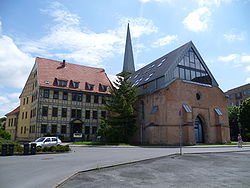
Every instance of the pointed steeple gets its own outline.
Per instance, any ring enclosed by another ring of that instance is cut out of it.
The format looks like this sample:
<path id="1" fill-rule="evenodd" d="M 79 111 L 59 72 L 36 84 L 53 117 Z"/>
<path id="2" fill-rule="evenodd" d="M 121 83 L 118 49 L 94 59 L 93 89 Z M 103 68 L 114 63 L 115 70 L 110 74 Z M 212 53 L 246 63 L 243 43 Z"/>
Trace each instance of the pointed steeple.
<path id="1" fill-rule="evenodd" d="M 129 24 L 128 22 L 127 31 L 126 41 L 125 48 L 124 59 L 123 64 L 123 68 L 122 73 L 126 72 L 128 73 L 132 73 L 135 72 L 134 60 L 133 55 L 132 45 L 130 33 Z M 117 74 L 120 75 L 121 73 Z"/>

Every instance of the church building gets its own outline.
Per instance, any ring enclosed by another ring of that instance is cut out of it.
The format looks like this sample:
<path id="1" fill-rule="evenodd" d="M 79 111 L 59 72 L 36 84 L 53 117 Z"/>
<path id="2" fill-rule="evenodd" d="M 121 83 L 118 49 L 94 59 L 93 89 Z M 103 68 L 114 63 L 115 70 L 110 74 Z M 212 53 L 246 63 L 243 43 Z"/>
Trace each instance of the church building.
<path id="1" fill-rule="evenodd" d="M 132 140 L 137 143 L 154 144 L 177 144 L 181 142 L 185 144 L 208 143 L 223 143 L 230 142 L 229 126 L 227 110 L 227 98 L 220 88 L 218 84 L 199 53 L 192 41 L 189 42 L 170 52 L 136 71 L 135 70 L 129 25 L 128 24 L 124 59 L 123 66 L 123 71 L 131 73 L 129 79 L 138 89 L 139 99 L 137 113 L 137 131 Z"/>

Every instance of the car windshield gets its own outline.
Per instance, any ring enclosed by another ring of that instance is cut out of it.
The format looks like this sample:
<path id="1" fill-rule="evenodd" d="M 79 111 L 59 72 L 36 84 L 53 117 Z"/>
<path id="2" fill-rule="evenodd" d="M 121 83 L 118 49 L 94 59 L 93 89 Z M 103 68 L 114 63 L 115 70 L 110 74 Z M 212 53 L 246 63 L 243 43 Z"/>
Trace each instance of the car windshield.
<path id="1" fill-rule="evenodd" d="M 44 141 L 45 137 L 40 137 L 42 138 L 38 138 L 35 142 L 40 142 Z"/>

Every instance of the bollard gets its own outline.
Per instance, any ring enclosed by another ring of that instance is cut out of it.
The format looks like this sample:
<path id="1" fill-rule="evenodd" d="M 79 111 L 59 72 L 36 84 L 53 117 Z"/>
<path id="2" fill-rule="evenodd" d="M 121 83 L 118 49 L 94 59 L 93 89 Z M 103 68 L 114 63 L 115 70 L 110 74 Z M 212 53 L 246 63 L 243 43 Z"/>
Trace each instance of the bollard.
<path id="1" fill-rule="evenodd" d="M 22 154 L 27 155 L 29 154 L 29 145 L 30 144 L 26 143 L 22 145 L 24 145 L 24 153 Z"/>
<path id="2" fill-rule="evenodd" d="M 2 155 L 5 156 L 7 155 L 7 144 L 2 144 Z"/>
<path id="3" fill-rule="evenodd" d="M 31 144 L 30 154 L 33 155 L 37 154 L 36 153 L 36 143 L 32 143 L 34 144 Z"/>
<path id="4" fill-rule="evenodd" d="M 14 144 L 8 144 L 8 155 L 13 155 L 14 153 Z"/>

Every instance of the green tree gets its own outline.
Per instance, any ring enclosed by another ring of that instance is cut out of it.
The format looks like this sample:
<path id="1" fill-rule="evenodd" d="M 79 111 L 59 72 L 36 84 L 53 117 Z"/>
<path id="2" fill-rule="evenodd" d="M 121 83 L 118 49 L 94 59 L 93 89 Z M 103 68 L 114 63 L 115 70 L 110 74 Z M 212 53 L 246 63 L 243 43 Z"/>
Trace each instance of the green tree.
<path id="1" fill-rule="evenodd" d="M 1 119 L 0 117 L 0 128 L 4 128 L 2 123 L 5 121 L 6 121 L 6 117 L 2 117 Z"/>
<path id="2" fill-rule="evenodd" d="M 111 96 L 106 99 L 106 106 L 103 108 L 109 112 L 106 118 L 103 119 L 100 129 L 98 131 L 98 135 L 100 135 L 108 142 L 121 142 L 128 143 L 130 135 L 132 136 L 136 129 L 135 123 L 136 121 L 135 113 L 135 109 L 137 98 L 137 88 L 129 81 L 128 80 L 128 74 L 124 73 L 121 77 L 119 77 L 117 81 L 111 89 Z"/>
<path id="3" fill-rule="evenodd" d="M 228 108 L 229 121 L 230 129 L 230 135 L 232 140 L 237 140 L 237 136 L 240 131 L 239 128 L 239 106 L 232 106 Z"/>
<path id="4" fill-rule="evenodd" d="M 240 106 L 239 111 L 239 120 L 241 124 L 241 126 L 243 137 L 245 137 L 247 133 L 250 133 L 250 97 L 244 101 Z"/>

